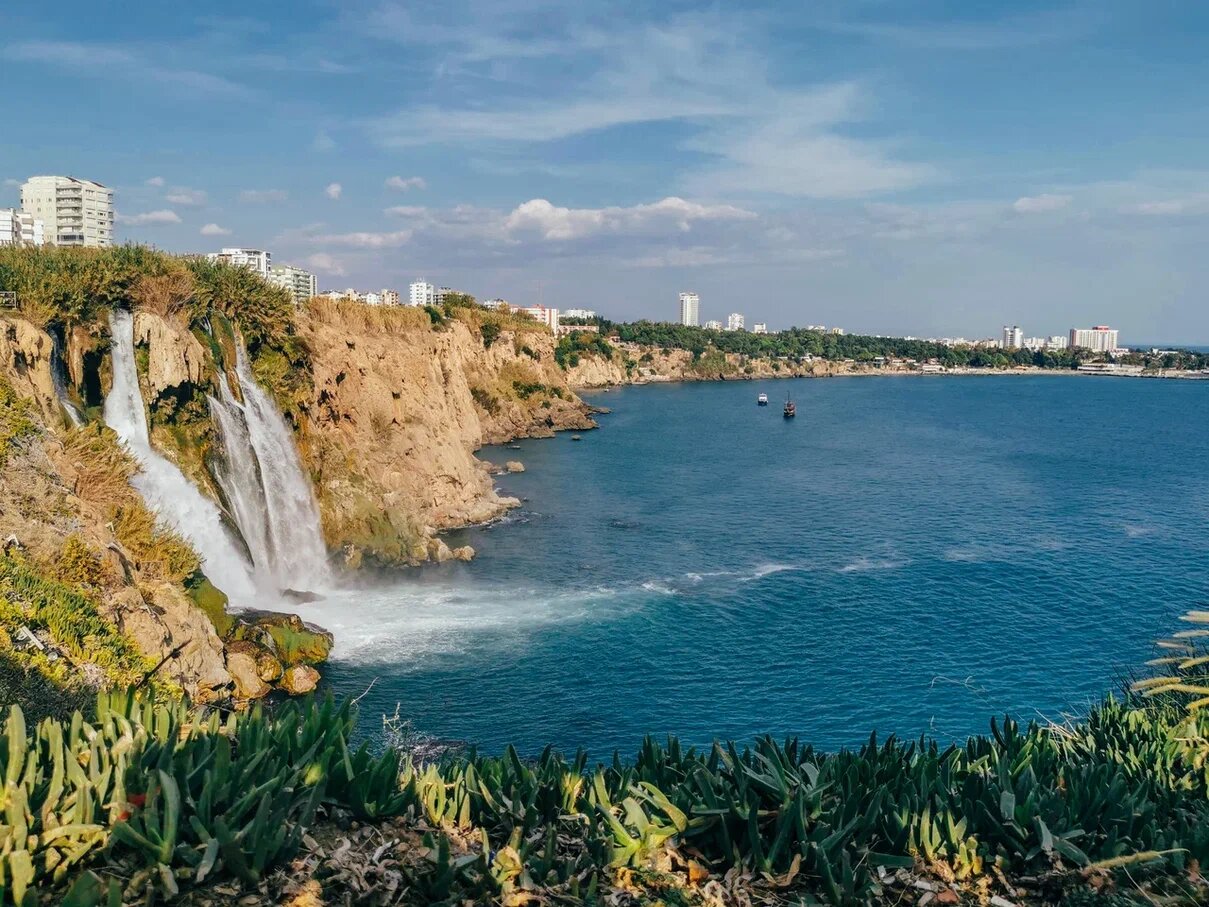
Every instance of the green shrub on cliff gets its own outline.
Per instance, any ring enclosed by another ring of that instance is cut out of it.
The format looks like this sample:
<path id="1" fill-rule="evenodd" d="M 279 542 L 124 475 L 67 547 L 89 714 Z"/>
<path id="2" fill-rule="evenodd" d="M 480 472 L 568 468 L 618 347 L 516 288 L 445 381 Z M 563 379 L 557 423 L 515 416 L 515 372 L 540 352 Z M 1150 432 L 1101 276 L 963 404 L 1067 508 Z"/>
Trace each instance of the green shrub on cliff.
<path id="1" fill-rule="evenodd" d="M 613 355 L 613 348 L 604 336 L 598 333 L 580 331 L 576 331 L 562 337 L 555 348 L 554 357 L 558 365 L 564 369 L 577 366 L 579 362 L 580 354 L 598 355 L 610 361 Z"/>
<path id="2" fill-rule="evenodd" d="M 124 686 L 142 682 L 145 676 L 154 666 L 113 623 L 101 615 L 96 597 L 76 584 L 66 584 L 41 574 L 32 563 L 6 554 L 0 561 L 0 624 L 12 639 L 24 625 L 35 632 L 45 631 L 65 654 L 69 662 L 57 672 L 57 679 L 66 681 L 82 677 L 83 665 L 93 665 L 100 669 L 109 684 Z"/>
<path id="3" fill-rule="evenodd" d="M 306 350 L 295 330 L 296 309 L 288 292 L 269 283 L 248 269 L 199 257 L 178 257 L 143 246 L 129 244 L 113 248 L 37 247 L 0 247 L 0 290 L 16 292 L 20 313 L 42 327 L 73 327 L 81 324 L 101 334 L 109 312 L 118 307 L 139 308 L 163 316 L 178 316 L 195 327 L 218 313 L 238 325 L 254 362 L 265 352 L 278 351 L 292 367 L 306 364 Z"/>
<path id="4" fill-rule="evenodd" d="M 4 465 L 11 447 L 36 431 L 37 427 L 32 417 L 33 402 L 18 395 L 6 379 L 0 376 L 0 468 Z"/>

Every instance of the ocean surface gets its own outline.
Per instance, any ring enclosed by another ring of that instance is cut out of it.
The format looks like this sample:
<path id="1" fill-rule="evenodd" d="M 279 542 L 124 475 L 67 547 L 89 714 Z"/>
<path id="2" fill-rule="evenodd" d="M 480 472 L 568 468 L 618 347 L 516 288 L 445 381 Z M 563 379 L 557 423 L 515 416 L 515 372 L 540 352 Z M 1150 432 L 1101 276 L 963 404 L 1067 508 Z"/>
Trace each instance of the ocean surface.
<path id="1" fill-rule="evenodd" d="M 677 734 L 689 742 L 793 734 L 827 748 L 859 744 L 872 732 L 953 739 L 986 730 L 993 715 L 1059 720 L 1084 710 L 1152 654 L 1154 639 L 1177 628 L 1177 616 L 1209 596 L 1209 382 L 1040 376 L 951 378 L 885 377 L 646 386 L 591 395 L 592 402 L 612 408 L 597 431 L 482 452 L 490 460 L 521 459 L 527 471 L 498 478 L 501 488 L 525 503 L 499 524 L 454 535 L 479 550 L 474 563 L 425 567 L 389 584 L 367 585 L 307 607 L 304 615 L 333 629 L 339 642 L 325 676 L 338 692 L 359 696 L 364 731 L 373 735 L 396 709 L 422 732 L 499 751 L 509 741 L 530 755 L 549 743 L 569 751 L 583 745 L 598 757 L 635 750 L 645 734 Z M 780 412 L 789 391 L 800 415 L 790 422 Z M 757 408 L 758 392 L 768 392 L 773 405 Z"/>

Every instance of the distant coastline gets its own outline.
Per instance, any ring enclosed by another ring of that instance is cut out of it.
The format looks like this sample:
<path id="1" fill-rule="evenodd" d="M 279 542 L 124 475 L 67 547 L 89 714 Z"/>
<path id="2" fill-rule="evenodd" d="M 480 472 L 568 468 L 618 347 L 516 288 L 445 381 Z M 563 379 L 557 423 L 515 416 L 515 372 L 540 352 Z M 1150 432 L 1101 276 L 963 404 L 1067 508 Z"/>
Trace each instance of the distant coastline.
<path id="1" fill-rule="evenodd" d="M 664 361 L 655 361 L 651 366 L 629 370 L 615 369 L 615 363 L 587 362 L 568 370 L 568 384 L 577 391 L 655 384 L 712 381 L 753 381 L 798 378 L 896 377 L 936 378 L 949 377 L 983 377 L 1066 376 L 1084 378 L 1131 378 L 1177 380 L 1208 380 L 1209 373 L 1203 370 L 1116 368 L 1045 368 L 1037 366 L 1019 366 L 1008 368 L 948 367 L 925 365 L 920 367 L 876 366 L 861 363 L 824 361 L 805 364 L 778 363 L 779 367 L 773 368 L 767 360 L 732 365 L 730 369 L 699 370 L 673 356 L 678 351 L 672 351 Z"/>

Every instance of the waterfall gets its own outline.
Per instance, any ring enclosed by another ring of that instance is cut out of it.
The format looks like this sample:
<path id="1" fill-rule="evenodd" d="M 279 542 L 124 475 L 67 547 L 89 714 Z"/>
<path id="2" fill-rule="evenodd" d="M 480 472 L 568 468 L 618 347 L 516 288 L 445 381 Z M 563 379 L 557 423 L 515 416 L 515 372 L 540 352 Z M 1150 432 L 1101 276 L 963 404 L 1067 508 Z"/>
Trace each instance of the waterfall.
<path id="1" fill-rule="evenodd" d="M 188 540 L 201 557 L 205 574 L 237 604 L 252 604 L 257 591 L 248 563 L 224 524 L 220 508 L 197 489 L 178 468 L 151 447 L 148 426 L 136 370 L 132 316 L 128 311 L 116 310 L 110 316 L 112 343 L 113 385 L 104 402 L 103 419 L 118 435 L 141 468 L 131 481 L 153 511 L 168 525 Z"/>
<path id="2" fill-rule="evenodd" d="M 295 446 L 293 435 L 273 402 L 252 376 L 242 344 L 236 339 L 236 375 L 243 403 L 238 401 L 221 375 L 219 383 L 219 398 L 210 397 L 211 410 L 223 438 L 224 456 L 218 479 L 254 561 L 257 574 L 271 579 L 277 590 L 314 590 L 328 585 L 327 550 L 322 537 L 318 509 Z"/>
<path id="3" fill-rule="evenodd" d="M 65 369 L 61 356 L 59 340 L 55 332 L 51 332 L 52 345 L 50 367 L 53 385 L 57 400 L 74 428 L 82 425 L 84 421 L 82 413 L 69 398 L 66 385 L 63 376 Z"/>

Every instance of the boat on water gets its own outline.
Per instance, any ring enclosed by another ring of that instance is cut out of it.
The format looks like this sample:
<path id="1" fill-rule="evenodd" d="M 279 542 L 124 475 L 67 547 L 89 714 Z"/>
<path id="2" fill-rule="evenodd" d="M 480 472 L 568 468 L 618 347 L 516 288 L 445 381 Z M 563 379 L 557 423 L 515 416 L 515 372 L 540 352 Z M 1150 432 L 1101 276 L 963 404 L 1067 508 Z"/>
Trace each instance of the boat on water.
<path id="1" fill-rule="evenodd" d="M 768 406 L 768 395 L 765 393 L 761 393 L 758 395 L 757 402 L 758 406 Z"/>
<path id="2" fill-rule="evenodd" d="M 796 415 L 796 405 L 788 396 L 784 407 L 783 414 L 785 419 L 794 418 Z"/>

